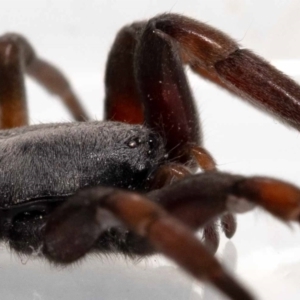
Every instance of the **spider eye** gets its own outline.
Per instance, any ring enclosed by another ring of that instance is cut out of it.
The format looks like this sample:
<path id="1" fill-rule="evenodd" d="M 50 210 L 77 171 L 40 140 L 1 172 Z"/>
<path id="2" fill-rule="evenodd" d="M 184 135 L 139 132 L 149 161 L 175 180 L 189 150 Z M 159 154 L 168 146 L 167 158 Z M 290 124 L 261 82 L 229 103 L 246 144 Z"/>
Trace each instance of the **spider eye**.
<path id="1" fill-rule="evenodd" d="M 149 149 L 148 153 L 149 155 L 153 155 L 159 147 L 159 136 L 156 134 L 152 133 L 149 135 L 148 146 L 149 144 Z"/>
<path id="2" fill-rule="evenodd" d="M 131 148 L 135 148 L 139 146 L 142 142 L 140 138 L 135 138 L 131 140 L 126 144 Z"/>

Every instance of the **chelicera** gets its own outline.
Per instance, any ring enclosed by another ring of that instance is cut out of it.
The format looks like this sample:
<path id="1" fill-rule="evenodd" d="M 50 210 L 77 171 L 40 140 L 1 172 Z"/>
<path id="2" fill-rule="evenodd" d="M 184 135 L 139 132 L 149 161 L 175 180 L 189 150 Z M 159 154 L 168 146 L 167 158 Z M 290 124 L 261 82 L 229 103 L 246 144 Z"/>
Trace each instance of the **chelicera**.
<path id="1" fill-rule="evenodd" d="M 218 232 L 215 226 L 216 219 L 220 217 L 223 230 L 228 238 L 234 234 L 236 227 L 234 213 L 250 210 L 255 205 L 261 206 L 284 221 L 299 221 L 300 207 L 300 190 L 291 184 L 266 177 L 246 177 L 219 172 L 211 155 L 203 146 L 201 129 L 194 102 L 182 65 L 187 64 L 198 74 L 210 79 L 273 113 L 280 119 L 298 129 L 300 122 L 300 86 L 250 51 L 238 48 L 237 44 L 222 32 L 207 25 L 180 15 L 165 14 L 144 22 L 135 23 L 122 29 L 115 40 L 108 59 L 106 77 L 105 122 L 90 121 L 67 80 L 59 70 L 37 56 L 26 39 L 16 34 L 7 34 L 0 38 L 0 99 L 1 111 L 0 154 L 0 225 L 1 239 L 9 243 L 12 249 L 29 255 L 33 252 L 55 263 L 68 264 L 78 260 L 89 252 L 121 252 L 130 256 L 143 256 L 158 252 L 165 254 L 197 279 L 208 281 L 232 299 L 253 299 L 250 293 L 226 271 L 213 255 L 218 246 Z M 23 75 L 25 71 L 52 93 L 59 95 L 67 106 L 77 122 L 28 126 L 28 120 Z M 204 244 L 195 237 L 193 232 L 204 227 Z M 204 172 L 194 175 L 199 166 Z"/>

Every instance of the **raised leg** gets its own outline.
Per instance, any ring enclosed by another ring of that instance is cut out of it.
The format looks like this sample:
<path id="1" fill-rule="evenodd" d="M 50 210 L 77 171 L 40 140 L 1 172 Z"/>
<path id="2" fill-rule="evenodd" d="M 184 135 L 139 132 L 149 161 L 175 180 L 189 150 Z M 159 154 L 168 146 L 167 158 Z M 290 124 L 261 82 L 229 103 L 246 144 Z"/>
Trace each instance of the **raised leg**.
<path id="1" fill-rule="evenodd" d="M 247 50 L 243 49 L 239 49 L 238 44 L 225 34 L 218 30 L 206 24 L 181 16 L 173 14 L 166 14 L 157 17 L 149 21 L 154 29 L 152 35 L 166 35 L 170 39 L 179 44 L 182 62 L 189 64 L 199 75 L 204 76 L 244 97 L 259 106 L 274 114 L 280 119 L 298 129 L 300 129 L 300 88 L 298 84 L 280 72 L 258 56 Z"/>
<path id="2" fill-rule="evenodd" d="M 125 225 L 143 237 L 148 239 L 155 249 L 173 260 L 184 269 L 199 280 L 206 280 L 215 286 L 232 299 L 253 299 L 248 292 L 243 289 L 240 284 L 229 275 L 216 260 L 185 226 L 169 215 L 157 205 L 141 195 L 111 189 L 95 188 L 88 190 L 82 191 L 59 208 L 51 215 L 45 230 L 45 244 L 44 251 L 49 258 L 56 262 L 65 263 L 73 262 L 89 251 L 100 236 L 110 227 Z"/>
<path id="3" fill-rule="evenodd" d="M 201 145 L 202 139 L 200 132 L 199 118 L 189 86 L 180 60 L 178 47 L 165 35 L 157 33 L 151 22 L 148 22 L 144 29 L 137 47 L 135 56 L 136 64 L 136 79 L 142 101 L 145 108 L 145 119 L 147 126 L 153 129 L 165 138 L 167 151 L 170 159 L 185 163 L 190 160 L 191 154 L 189 149 L 191 145 Z"/>
<path id="4" fill-rule="evenodd" d="M 21 50 L 15 42 L 8 39 L 5 36 L 0 38 L 0 96 L 1 118 L 1 124 L 0 128 L 10 128 L 22 126 L 28 124 L 28 120 L 27 107 L 23 74 L 23 62 Z"/>
<path id="5" fill-rule="evenodd" d="M 32 47 L 24 37 L 16 34 L 6 34 L 0 38 L 0 63 L 1 67 L 0 76 L 0 102 L 2 118 L 1 128 L 9 128 L 21 126 L 28 124 L 28 117 L 24 84 L 24 74 L 25 72 L 47 89 L 51 93 L 60 97 L 72 114 L 74 118 L 79 121 L 84 121 L 88 119 L 87 115 L 81 106 L 79 101 L 65 77 L 58 69 L 45 61 L 37 57 Z"/>
<path id="6" fill-rule="evenodd" d="M 300 88 L 298 84 L 277 70 L 255 54 L 243 49 L 239 49 L 238 44 L 224 33 L 205 24 L 185 17 L 173 14 L 165 14 L 152 19 L 147 23 L 139 23 L 126 28 L 121 32 L 111 53 L 110 60 L 123 71 L 116 77 L 119 81 L 113 85 L 116 86 L 122 81 L 127 86 L 124 90 L 131 91 L 124 94 L 126 99 L 117 111 L 122 112 L 122 107 L 132 107 L 126 111 L 132 116 L 127 119 L 133 118 L 133 112 L 137 111 L 138 121 L 142 119 L 140 111 L 144 111 L 145 122 L 166 137 L 167 148 L 173 158 L 187 161 L 185 143 L 201 145 L 201 138 L 199 134 L 198 116 L 195 112 L 192 96 L 180 64 L 185 63 L 189 64 L 194 71 L 203 76 L 240 95 L 277 116 L 281 120 L 290 124 L 296 128 L 300 129 Z M 143 110 L 138 102 L 137 91 L 139 91 Z M 125 39 L 127 43 L 124 52 L 116 48 L 122 49 Z M 107 76 L 107 87 L 113 87 L 109 83 L 109 76 Z M 119 68 L 109 66 L 110 70 Z M 135 83 L 138 88 L 133 88 Z"/>
<path id="7" fill-rule="evenodd" d="M 105 111 L 106 119 L 132 123 L 143 123 L 164 137 L 169 160 L 173 162 L 178 161 L 185 163 L 196 160 L 201 168 L 206 170 L 215 168 L 215 163 L 208 151 L 201 147 L 201 136 L 199 128 L 199 117 L 195 108 L 194 101 L 184 73 L 176 45 L 165 36 L 157 35 L 152 36 L 153 29 L 150 23 L 136 23 L 128 27 L 123 28 L 118 35 L 110 53 L 107 66 L 106 79 L 106 92 Z"/>
<path id="8" fill-rule="evenodd" d="M 144 113 L 137 86 L 135 81 L 134 68 L 134 55 L 139 33 L 144 24 L 142 23 L 137 23 L 130 26 L 123 28 L 118 34 L 108 57 L 105 80 L 106 91 L 105 106 L 105 120 L 109 120 L 129 123 L 132 124 L 142 124 L 144 121 Z"/>

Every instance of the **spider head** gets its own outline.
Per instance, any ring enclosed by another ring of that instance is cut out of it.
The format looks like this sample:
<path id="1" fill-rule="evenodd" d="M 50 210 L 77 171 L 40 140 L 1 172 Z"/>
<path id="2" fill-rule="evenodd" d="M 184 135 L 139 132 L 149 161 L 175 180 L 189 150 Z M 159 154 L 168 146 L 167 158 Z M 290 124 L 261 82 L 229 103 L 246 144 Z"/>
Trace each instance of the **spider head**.
<path id="1" fill-rule="evenodd" d="M 122 124 L 124 130 L 121 134 L 117 134 L 112 144 L 112 147 L 110 155 L 106 155 L 106 159 L 109 157 L 111 169 L 114 171 L 114 178 L 120 177 L 121 181 L 118 182 L 118 187 L 124 187 L 134 190 L 139 189 L 145 189 L 145 182 L 153 172 L 165 159 L 165 150 L 162 138 L 157 134 L 143 126 Z M 128 182 L 124 186 L 124 182 Z M 116 170 L 115 166 L 118 166 Z"/>

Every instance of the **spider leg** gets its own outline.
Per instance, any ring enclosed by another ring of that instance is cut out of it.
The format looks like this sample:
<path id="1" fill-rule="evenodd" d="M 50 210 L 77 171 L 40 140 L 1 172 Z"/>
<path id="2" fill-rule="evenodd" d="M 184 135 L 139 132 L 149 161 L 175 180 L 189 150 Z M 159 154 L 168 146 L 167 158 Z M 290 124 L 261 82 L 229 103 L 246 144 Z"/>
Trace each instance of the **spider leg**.
<path id="1" fill-rule="evenodd" d="M 177 45 L 166 35 L 160 34 L 155 32 L 152 23 L 147 23 L 141 35 L 140 40 L 137 46 L 135 55 L 136 65 L 136 79 L 140 94 L 144 107 L 145 119 L 146 125 L 165 138 L 165 147 L 171 161 L 175 160 L 184 163 L 190 160 L 191 156 L 190 149 L 191 145 L 202 145 L 202 139 L 199 122 L 199 118 L 191 91 L 182 66 Z"/>
<path id="2" fill-rule="evenodd" d="M 29 43 L 25 38 L 17 34 L 8 33 L 0 38 L 1 48 L 1 85 L 0 90 L 2 118 L 2 128 L 8 128 L 20 126 L 28 124 L 28 115 L 26 105 L 26 100 L 24 84 L 23 72 L 25 72 L 44 87 L 47 91 L 55 95 L 59 96 L 69 110 L 77 121 L 86 121 L 88 117 L 69 83 L 61 71 L 52 65 L 38 57 Z"/>
<path id="3" fill-rule="evenodd" d="M 106 93 L 105 100 L 105 120 L 109 120 L 129 123 L 132 124 L 142 124 L 144 121 L 144 114 L 142 104 L 140 100 L 139 95 L 135 81 L 134 70 L 134 55 L 139 33 L 144 24 L 142 23 L 137 23 L 123 28 L 118 34 L 109 54 L 107 62 L 105 80 Z"/>
<path id="4" fill-rule="evenodd" d="M 105 113 L 106 119 L 132 123 L 144 123 L 162 136 L 165 140 L 169 161 L 179 161 L 185 163 L 192 160 L 196 160 L 202 169 L 211 170 L 215 168 L 214 160 L 207 150 L 201 147 L 201 139 L 198 117 L 193 98 L 182 65 L 179 55 L 178 48 L 167 36 L 152 35 L 153 28 L 148 23 L 140 22 L 124 28 L 119 33 L 110 52 L 108 60 L 105 80 L 106 86 Z"/>
<path id="5" fill-rule="evenodd" d="M 147 238 L 156 250 L 164 254 L 173 260 L 184 269 L 199 280 L 206 280 L 215 286 L 232 299 L 254 299 L 240 284 L 227 273 L 209 251 L 197 240 L 189 229 L 172 217 L 158 205 L 150 201 L 144 196 L 124 191 L 101 188 L 94 188 L 80 192 L 67 202 L 51 215 L 45 230 L 45 254 L 53 260 L 64 263 L 72 262 L 86 253 L 90 249 L 101 233 L 111 227 L 122 223 L 142 236 Z"/>
<path id="6" fill-rule="evenodd" d="M 300 88 L 297 83 L 279 71 L 264 60 L 250 51 L 245 49 L 240 49 L 235 41 L 222 32 L 206 24 L 184 17 L 174 14 L 166 14 L 157 17 L 149 21 L 153 29 L 153 36 L 158 34 L 168 36 L 168 38 L 179 44 L 182 61 L 190 65 L 195 72 L 223 86 L 249 100 L 256 105 L 274 114 L 280 119 L 298 129 L 300 128 Z"/>
<path id="7" fill-rule="evenodd" d="M 164 209 L 190 227 L 195 230 L 202 227 L 216 218 L 223 215 L 222 222 L 227 222 L 231 217 L 227 212 L 236 213 L 240 213 L 248 211 L 257 205 L 262 207 L 285 222 L 294 221 L 300 222 L 300 190 L 296 187 L 288 183 L 275 179 L 260 177 L 243 177 L 220 172 L 208 172 L 184 178 L 175 185 L 165 187 L 159 190 L 153 191 L 147 194 L 149 198 L 163 206 Z M 235 230 L 235 223 L 233 219 L 230 223 L 223 224 L 223 228 L 225 232 L 230 237 Z"/>
<path id="8" fill-rule="evenodd" d="M 23 75 L 22 72 L 22 55 L 20 49 L 16 43 L 2 36 L 0 39 L 0 96 L 1 118 L 1 128 L 9 128 L 21 126 L 28 124 L 28 120 L 26 99 Z"/>

